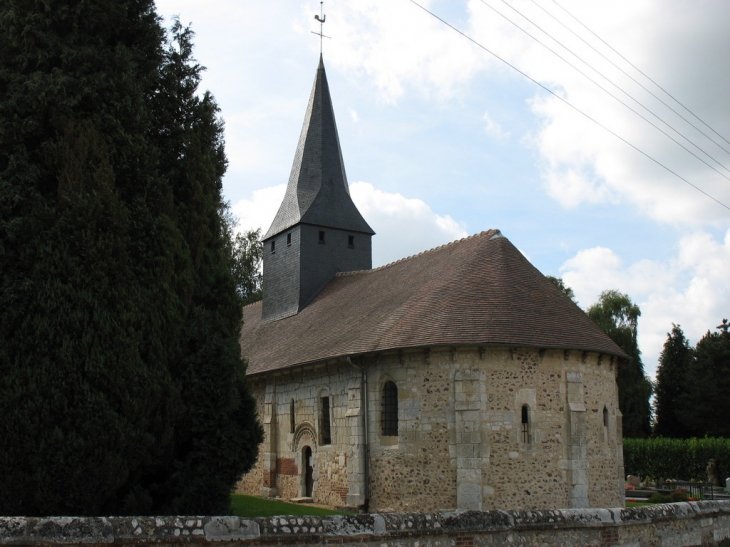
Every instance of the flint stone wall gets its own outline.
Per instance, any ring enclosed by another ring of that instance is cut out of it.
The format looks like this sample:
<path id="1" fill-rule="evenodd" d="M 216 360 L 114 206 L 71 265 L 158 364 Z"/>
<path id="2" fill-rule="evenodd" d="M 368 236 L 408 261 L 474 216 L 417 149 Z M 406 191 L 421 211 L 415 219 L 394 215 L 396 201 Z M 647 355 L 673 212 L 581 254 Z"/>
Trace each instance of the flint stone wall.
<path id="1" fill-rule="evenodd" d="M 524 547 L 562 546 L 567 547 L 589 546 L 674 547 L 716 545 L 730 537 L 730 501 L 703 501 L 621 509 L 575 509 L 540 511 L 470 511 L 459 513 L 400 513 L 321 517 L 276 517 L 249 519 L 234 517 L 206 517 L 0 518 L 0 545 L 28 546 L 151 545 L 228 545 L 255 546 L 326 545 L 347 543 L 374 547 L 479 546 L 518 545 Z"/>

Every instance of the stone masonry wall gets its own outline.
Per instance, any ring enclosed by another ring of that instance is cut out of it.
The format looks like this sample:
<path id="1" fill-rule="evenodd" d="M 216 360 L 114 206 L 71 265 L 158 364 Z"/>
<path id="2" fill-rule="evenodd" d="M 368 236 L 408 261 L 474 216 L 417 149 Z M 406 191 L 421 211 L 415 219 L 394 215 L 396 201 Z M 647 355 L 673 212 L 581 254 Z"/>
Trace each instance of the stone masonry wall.
<path id="1" fill-rule="evenodd" d="M 270 378 L 268 382 L 254 381 L 252 387 L 257 398 L 268 396 L 271 401 L 271 412 L 270 425 L 266 423 L 266 411 L 260 411 L 264 417 L 265 440 L 259 451 L 259 458 L 254 468 L 242 479 L 237 488 L 237 492 L 255 495 L 277 496 L 286 499 L 305 497 L 304 462 L 304 450 L 307 446 L 312 450 L 313 466 L 313 482 L 312 497 L 314 503 L 332 506 L 346 506 L 348 490 L 347 462 L 350 457 L 357 457 L 350 442 L 350 433 L 345 416 L 348 402 L 348 388 L 359 383 L 359 372 L 351 365 L 335 364 L 308 369 L 300 369 L 290 373 Z M 270 450 L 276 453 L 275 462 L 272 467 L 276 470 L 273 487 L 267 491 L 265 466 L 262 462 Z M 323 398 L 329 399 L 330 442 L 326 444 L 323 435 Z"/>
<path id="2" fill-rule="evenodd" d="M 582 509 L 539 511 L 498 511 L 447 513 L 369 514 L 350 516 L 314 517 L 278 517 L 247 519 L 236 517 L 136 517 L 82 518 L 67 517 L 47 518 L 0 518 L 0 545 L 52 547 L 132 545 L 142 547 L 158 545 L 210 547 L 217 544 L 231 547 L 277 545 L 281 547 L 353 544 L 376 547 L 441 547 L 518 545 L 522 547 L 662 547 L 715 546 L 730 539 L 730 501 L 706 501 L 625 509 Z"/>
<path id="3" fill-rule="evenodd" d="M 371 508 L 379 510 L 518 509 L 539 509 L 570 506 L 571 476 L 589 488 L 585 505 L 594 507 L 623 505 L 623 472 L 616 454 L 621 448 L 620 428 L 602 432 L 603 406 L 607 407 L 611 423 L 615 424 L 618 410 L 614 367 L 608 358 L 580 352 L 494 349 L 446 349 L 380 356 L 375 362 L 367 363 L 370 406 Z M 591 410 L 585 425 L 585 458 L 576 461 L 569 452 L 568 371 L 582 379 L 581 404 Z M 396 442 L 380 436 L 380 395 L 384 382 L 391 379 L 399 386 L 399 435 Z M 469 501 L 466 493 L 457 501 L 457 492 L 468 492 L 459 483 L 461 477 L 465 482 L 472 476 L 482 489 L 476 500 Z M 530 407 L 529 442 L 523 443 L 521 411 L 523 405 Z M 473 419 L 471 423 L 465 421 L 468 412 Z"/>
<path id="4" fill-rule="evenodd" d="M 361 367 L 366 371 L 369 443 L 369 509 L 379 511 L 422 511 L 466 509 L 544 509 L 554 507 L 623 506 L 622 442 L 615 379 L 615 365 L 610 357 L 576 351 L 493 348 L 433 348 L 382 354 L 362 359 L 330 363 L 269 378 L 268 383 L 254 382 L 256 396 L 265 398 L 269 406 L 261 410 L 267 435 L 257 465 L 239 484 L 238 492 L 294 498 L 304 496 L 303 447 L 310 446 L 313 454 L 313 502 L 332 506 L 357 505 L 364 499 L 362 430 Z M 383 386 L 390 380 L 398 386 L 398 436 L 382 436 L 381 411 Z M 330 399 L 331 444 L 322 444 L 322 397 Z M 274 469 L 275 490 L 266 490 L 267 470 Z M 522 425 L 523 406 L 530 420 Z"/>

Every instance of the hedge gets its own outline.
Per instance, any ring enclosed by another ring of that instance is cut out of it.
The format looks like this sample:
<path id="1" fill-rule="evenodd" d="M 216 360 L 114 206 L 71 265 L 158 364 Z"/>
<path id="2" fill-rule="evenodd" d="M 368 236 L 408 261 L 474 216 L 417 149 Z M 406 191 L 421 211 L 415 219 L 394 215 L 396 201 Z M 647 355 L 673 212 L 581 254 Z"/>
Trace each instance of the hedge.
<path id="1" fill-rule="evenodd" d="M 726 438 L 678 439 L 660 438 L 634 439 L 628 438 L 623 441 L 625 473 L 642 477 L 650 476 L 654 479 L 694 480 L 702 482 L 707 481 L 706 468 L 709 460 L 714 458 L 718 473 L 719 484 L 724 485 L 726 477 L 730 476 L 730 439 Z"/>

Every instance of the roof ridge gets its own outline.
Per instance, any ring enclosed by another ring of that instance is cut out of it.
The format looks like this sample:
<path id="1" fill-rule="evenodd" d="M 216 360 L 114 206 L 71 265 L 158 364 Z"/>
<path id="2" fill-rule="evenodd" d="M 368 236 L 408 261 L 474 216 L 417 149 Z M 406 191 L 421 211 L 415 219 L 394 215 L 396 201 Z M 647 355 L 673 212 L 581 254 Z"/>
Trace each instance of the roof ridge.
<path id="1" fill-rule="evenodd" d="M 343 272 L 338 272 L 335 276 L 343 276 L 369 272 L 376 272 L 414 258 L 440 250 L 457 244 L 469 240 L 484 236 L 502 235 L 500 229 L 490 229 L 446 243 L 436 247 L 422 251 L 417 253 L 369 270 L 362 270 Z"/>

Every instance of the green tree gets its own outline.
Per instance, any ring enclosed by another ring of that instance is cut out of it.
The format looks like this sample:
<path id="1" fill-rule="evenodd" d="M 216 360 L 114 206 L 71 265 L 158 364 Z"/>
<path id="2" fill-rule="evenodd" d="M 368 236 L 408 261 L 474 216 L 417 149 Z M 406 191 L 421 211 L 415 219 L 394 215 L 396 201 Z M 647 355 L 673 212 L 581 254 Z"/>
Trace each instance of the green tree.
<path id="1" fill-rule="evenodd" d="M 261 239 L 261 229 L 235 234 L 233 252 L 234 261 L 233 270 L 238 292 L 246 305 L 261 300 L 263 278 L 261 268 L 263 256 L 263 243 Z"/>
<path id="2" fill-rule="evenodd" d="M 730 324 L 724 318 L 718 328 L 718 332 L 707 332 L 697 344 L 694 352 L 695 357 L 686 377 L 687 387 L 686 392 L 681 395 L 677 415 L 681 423 L 693 432 L 693 436 L 730 437 L 730 398 L 728 394 L 730 390 Z"/>
<path id="3" fill-rule="evenodd" d="M 225 165 L 221 124 L 213 97 L 196 95 L 201 69 L 191 58 L 191 34 L 177 24 L 168 45 L 151 0 L 7 0 L 0 7 L 0 272 L 0 467 L 0 511 L 5 515 L 199 513 L 225 511 L 232 484 L 254 463 L 261 436 L 237 343 L 242 304 L 231 269 L 233 248 L 220 191 Z"/>
<path id="4" fill-rule="evenodd" d="M 628 295 L 612 290 L 602 291 L 597 303 L 588 308 L 587 313 L 612 340 L 629 356 L 629 361 L 620 364 L 617 375 L 617 381 L 619 400 L 619 407 L 623 415 L 623 437 L 648 437 L 651 432 L 651 409 L 649 399 L 652 392 L 652 384 L 645 374 L 638 343 L 638 318 L 641 313 L 639 307 L 632 302 Z"/>
<path id="5" fill-rule="evenodd" d="M 564 281 L 561 277 L 557 277 L 549 275 L 546 275 L 547 279 L 550 281 L 567 296 L 573 301 L 576 302 L 575 296 L 574 292 L 571 287 L 566 286 Z"/>
<path id="6" fill-rule="evenodd" d="M 657 436 L 675 438 L 689 438 L 694 436 L 694 431 L 684 425 L 679 418 L 681 399 L 687 392 L 687 377 L 694 360 L 693 350 L 679 325 L 673 325 L 672 331 L 668 334 L 661 353 L 657 370 L 657 377 L 654 400 L 655 422 L 653 434 Z"/>

